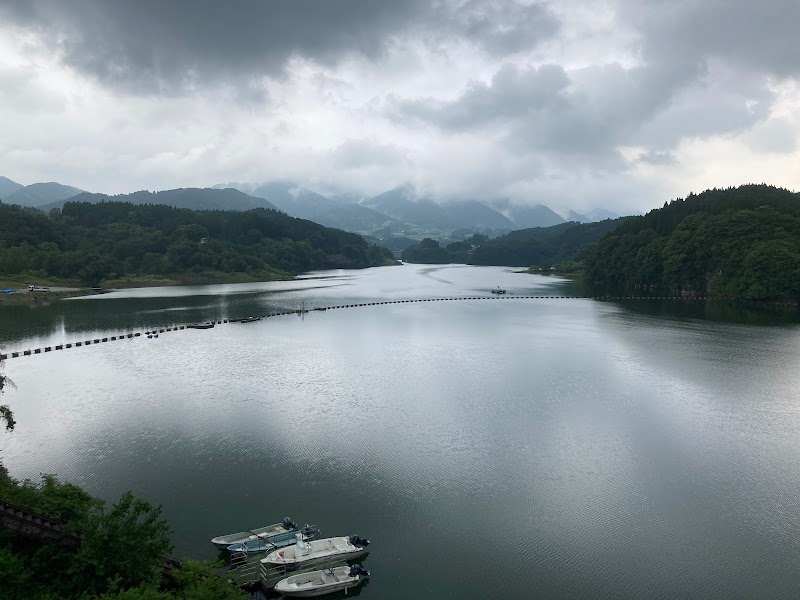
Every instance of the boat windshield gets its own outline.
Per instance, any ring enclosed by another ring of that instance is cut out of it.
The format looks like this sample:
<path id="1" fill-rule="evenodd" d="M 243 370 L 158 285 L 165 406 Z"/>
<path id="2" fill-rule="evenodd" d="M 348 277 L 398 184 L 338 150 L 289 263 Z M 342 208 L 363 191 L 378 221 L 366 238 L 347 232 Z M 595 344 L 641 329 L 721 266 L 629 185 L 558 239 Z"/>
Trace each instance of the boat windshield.
<path id="1" fill-rule="evenodd" d="M 304 541 L 301 534 L 297 534 L 296 553 L 297 556 L 308 555 L 311 551 L 311 545 Z"/>

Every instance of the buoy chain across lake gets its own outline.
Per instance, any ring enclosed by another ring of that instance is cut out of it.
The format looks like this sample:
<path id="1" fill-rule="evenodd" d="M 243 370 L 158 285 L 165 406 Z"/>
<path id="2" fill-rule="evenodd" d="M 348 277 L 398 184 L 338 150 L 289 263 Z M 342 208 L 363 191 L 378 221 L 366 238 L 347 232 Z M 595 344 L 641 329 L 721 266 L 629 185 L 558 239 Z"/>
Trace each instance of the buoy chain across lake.
<path id="1" fill-rule="evenodd" d="M 716 298 L 672 296 L 542 296 L 520 295 L 498 295 L 496 296 L 470 296 L 439 298 L 413 299 L 383 301 L 351 304 L 335 305 L 306 309 L 290 310 L 248 317 L 241 319 L 226 319 L 215 321 L 209 321 L 199 328 L 210 328 L 215 325 L 254 320 L 279 316 L 329 310 L 410 303 L 475 300 L 558 299 L 585 299 L 598 301 L 623 300 L 691 300 L 695 301 L 716 300 L 735 300 L 735 298 Z M 196 328 L 198 324 L 189 324 L 163 327 L 142 332 L 132 332 L 120 335 L 48 346 L 43 348 L 5 353 L 0 353 L 0 360 L 40 354 L 103 343 L 132 339 L 143 335 L 151 336 L 163 333 Z"/>

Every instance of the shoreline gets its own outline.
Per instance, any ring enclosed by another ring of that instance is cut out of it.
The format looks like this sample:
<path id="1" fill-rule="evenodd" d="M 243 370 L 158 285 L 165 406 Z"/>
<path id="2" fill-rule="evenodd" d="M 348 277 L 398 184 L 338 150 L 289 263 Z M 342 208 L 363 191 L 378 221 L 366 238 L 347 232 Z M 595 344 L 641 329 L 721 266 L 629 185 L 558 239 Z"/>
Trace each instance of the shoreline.
<path id="1" fill-rule="evenodd" d="M 84 286 L 73 280 L 31 277 L 0 280 L 0 289 L 15 289 L 14 293 L 0 294 L 0 305 L 17 305 L 44 306 L 64 299 L 81 296 L 100 295 L 104 292 L 94 292 L 91 287 Z M 181 274 L 173 277 L 133 276 L 101 281 L 101 286 L 104 291 L 138 288 L 201 285 L 213 285 L 235 283 L 255 283 L 277 281 L 290 281 L 296 276 L 276 271 L 255 276 L 242 273 L 233 274 L 221 273 L 199 273 Z M 35 282 L 35 285 L 53 288 L 51 292 L 31 292 L 27 288 L 30 283 L 21 283 L 24 281 Z"/>

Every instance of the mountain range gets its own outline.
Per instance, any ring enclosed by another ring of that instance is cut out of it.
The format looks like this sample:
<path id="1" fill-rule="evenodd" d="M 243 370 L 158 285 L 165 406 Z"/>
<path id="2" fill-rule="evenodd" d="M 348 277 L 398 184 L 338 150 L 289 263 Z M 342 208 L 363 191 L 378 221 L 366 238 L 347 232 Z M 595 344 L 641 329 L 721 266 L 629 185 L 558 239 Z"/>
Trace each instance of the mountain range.
<path id="1" fill-rule="evenodd" d="M 0 197 L 6 204 L 15 204 L 20 206 L 36 208 L 73 197 L 83 192 L 84 190 L 54 182 L 40 183 L 24 186 L 2 176 L 0 180 Z"/>
<path id="2" fill-rule="evenodd" d="M 570 210 L 565 218 L 543 204 L 517 205 L 503 198 L 488 202 L 466 199 L 448 202 L 437 202 L 430 198 L 418 196 L 410 185 L 400 186 L 373 197 L 358 200 L 346 195 L 332 198 L 315 192 L 288 181 L 276 181 L 260 184 L 230 183 L 217 185 L 212 188 L 184 188 L 157 192 L 141 191 L 113 196 L 88 192 L 53 182 L 24 186 L 4 177 L 0 177 L 0 198 L 5 203 L 31 207 L 46 211 L 63 206 L 67 200 L 95 203 L 107 200 L 130 202 L 134 204 L 163 204 L 175 207 L 202 210 L 245 210 L 260 208 L 279 210 L 292 216 L 316 222 L 323 225 L 374 237 L 388 242 L 397 238 L 416 239 L 431 237 L 444 240 L 465 238 L 476 232 L 493 236 L 524 228 L 547 227 L 570 221 L 586 223 L 619 217 L 610 211 L 599 209 L 583 214 Z"/>

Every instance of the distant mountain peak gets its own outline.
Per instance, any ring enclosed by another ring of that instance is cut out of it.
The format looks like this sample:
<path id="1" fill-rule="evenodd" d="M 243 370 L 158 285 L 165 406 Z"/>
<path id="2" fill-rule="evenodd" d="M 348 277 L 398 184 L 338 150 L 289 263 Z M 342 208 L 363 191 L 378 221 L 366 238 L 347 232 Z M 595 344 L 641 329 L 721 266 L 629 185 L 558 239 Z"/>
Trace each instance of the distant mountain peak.
<path id="1" fill-rule="evenodd" d="M 84 192 L 80 189 L 55 182 L 43 182 L 29 185 L 20 188 L 5 198 L 6 203 L 29 207 L 38 207 L 64 200 Z"/>
<path id="2" fill-rule="evenodd" d="M 2 176 L 0 176 L 0 198 L 5 198 L 10 195 L 23 188 L 24 186 L 12 180 Z"/>
<path id="3" fill-rule="evenodd" d="M 582 214 L 570 209 L 567 216 L 566 221 L 575 221 L 581 223 L 586 223 L 593 222 L 593 219 L 592 219 L 586 215 Z"/>

